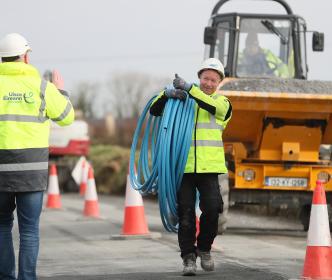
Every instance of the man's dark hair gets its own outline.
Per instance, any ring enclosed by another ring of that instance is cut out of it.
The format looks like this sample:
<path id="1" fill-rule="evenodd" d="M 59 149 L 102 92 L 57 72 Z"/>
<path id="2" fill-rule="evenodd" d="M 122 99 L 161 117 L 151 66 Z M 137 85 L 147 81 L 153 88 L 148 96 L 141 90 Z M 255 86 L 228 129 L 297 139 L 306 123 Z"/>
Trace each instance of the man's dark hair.
<path id="1" fill-rule="evenodd" d="M 12 62 L 16 61 L 21 57 L 19 56 L 15 56 L 11 57 L 3 57 L 1 58 L 2 62 Z"/>
<path id="2" fill-rule="evenodd" d="M 246 38 L 246 45 L 250 45 L 248 46 L 254 45 L 258 46 L 259 45 L 258 40 L 258 38 L 257 33 L 251 33 L 253 32 L 249 33 L 248 34 Z"/>

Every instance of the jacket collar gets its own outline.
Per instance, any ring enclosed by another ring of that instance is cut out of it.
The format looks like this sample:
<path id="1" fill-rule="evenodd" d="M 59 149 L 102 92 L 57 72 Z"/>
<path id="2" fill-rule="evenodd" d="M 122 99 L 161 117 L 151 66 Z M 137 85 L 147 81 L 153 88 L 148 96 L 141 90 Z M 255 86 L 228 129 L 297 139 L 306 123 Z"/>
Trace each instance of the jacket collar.
<path id="1" fill-rule="evenodd" d="M 23 62 L 7 62 L 3 63 L 0 63 L 0 75 L 20 75 L 37 76 L 39 77 L 40 76 L 38 71 L 36 68 L 29 64 L 27 64 Z"/>

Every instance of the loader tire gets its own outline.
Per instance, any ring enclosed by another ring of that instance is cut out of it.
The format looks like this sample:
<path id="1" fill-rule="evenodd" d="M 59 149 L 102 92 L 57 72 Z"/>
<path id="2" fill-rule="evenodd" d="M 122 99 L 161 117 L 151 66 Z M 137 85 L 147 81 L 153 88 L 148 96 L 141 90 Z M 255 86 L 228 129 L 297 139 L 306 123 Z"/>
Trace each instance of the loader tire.
<path id="1" fill-rule="evenodd" d="M 329 205 L 328 206 L 328 210 L 329 224 L 330 232 L 332 232 L 332 204 L 331 204 Z"/>
<path id="2" fill-rule="evenodd" d="M 300 214 L 300 219 L 302 226 L 303 224 L 303 229 L 304 231 L 308 231 L 309 227 L 310 219 L 311 205 L 307 204 L 306 204 L 302 206 Z"/>
<path id="3" fill-rule="evenodd" d="M 222 234 L 226 231 L 227 225 L 226 226 L 228 213 L 229 205 L 229 189 L 228 174 L 222 174 L 218 176 L 220 191 L 223 201 L 223 210 L 222 214 L 219 215 L 218 226 L 218 234 Z"/>

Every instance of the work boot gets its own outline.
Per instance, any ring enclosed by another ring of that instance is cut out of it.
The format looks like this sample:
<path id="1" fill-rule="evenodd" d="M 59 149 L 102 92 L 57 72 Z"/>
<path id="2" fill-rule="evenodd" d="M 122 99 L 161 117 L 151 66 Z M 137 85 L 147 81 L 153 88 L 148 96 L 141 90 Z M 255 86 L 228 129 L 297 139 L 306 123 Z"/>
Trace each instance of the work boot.
<path id="1" fill-rule="evenodd" d="M 211 256 L 210 251 L 203 251 L 197 250 L 197 254 L 201 259 L 201 266 L 204 271 L 213 271 L 214 269 L 214 262 Z"/>
<path id="2" fill-rule="evenodd" d="M 196 267 L 197 269 L 196 262 L 196 257 L 195 253 L 191 253 L 186 255 L 183 257 L 183 275 L 186 276 L 192 276 L 196 275 Z"/>

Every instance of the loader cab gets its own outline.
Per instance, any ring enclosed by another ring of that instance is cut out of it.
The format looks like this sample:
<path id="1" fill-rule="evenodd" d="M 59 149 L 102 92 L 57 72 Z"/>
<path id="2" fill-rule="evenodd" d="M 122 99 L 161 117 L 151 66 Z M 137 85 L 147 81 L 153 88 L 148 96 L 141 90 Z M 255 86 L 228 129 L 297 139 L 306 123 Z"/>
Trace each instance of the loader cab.
<path id="1" fill-rule="evenodd" d="M 306 24 L 303 18 L 293 14 L 289 6 L 282 0 L 270 0 L 277 2 L 283 6 L 287 13 L 283 15 L 230 13 L 224 14 L 218 13 L 220 7 L 230 0 L 220 0 L 213 10 L 209 25 L 205 29 L 204 38 L 204 42 L 206 46 L 205 53 L 205 58 L 212 57 L 220 58 L 225 67 L 225 73 L 227 77 L 250 78 L 255 78 L 259 77 L 268 78 L 288 78 L 307 79 L 308 68 L 307 65 L 306 42 Z M 322 33 L 315 32 L 313 36 L 313 49 L 317 51 L 323 51 L 324 38 Z"/>

